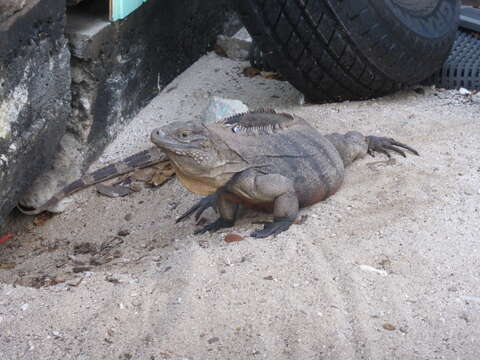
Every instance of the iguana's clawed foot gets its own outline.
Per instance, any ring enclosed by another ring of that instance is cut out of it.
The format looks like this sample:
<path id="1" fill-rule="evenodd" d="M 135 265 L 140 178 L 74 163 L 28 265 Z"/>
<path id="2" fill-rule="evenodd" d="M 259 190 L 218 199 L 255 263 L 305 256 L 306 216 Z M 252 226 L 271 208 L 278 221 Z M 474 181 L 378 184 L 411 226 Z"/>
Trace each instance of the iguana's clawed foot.
<path id="1" fill-rule="evenodd" d="M 176 223 L 178 223 L 188 218 L 191 214 L 195 213 L 195 219 L 197 222 L 204 211 L 211 207 L 215 209 L 216 212 L 216 205 L 218 200 L 218 196 L 216 192 L 203 198 L 199 201 L 186 212 L 178 218 L 177 217 Z"/>
<path id="2" fill-rule="evenodd" d="M 375 154 L 373 153 L 377 152 L 385 154 L 389 159 L 391 156 L 388 150 L 394 151 L 404 157 L 406 157 L 405 152 L 398 148 L 405 149 L 418 156 L 420 155 L 416 150 L 410 147 L 391 138 L 372 136 L 367 136 L 366 139 L 368 144 L 368 148 L 367 153 L 374 158 Z"/>
<path id="3" fill-rule="evenodd" d="M 228 228 L 233 226 L 235 222 L 234 220 L 227 220 L 222 218 L 218 218 L 215 222 L 208 224 L 205 226 L 199 229 L 194 231 L 194 235 L 197 235 L 202 234 L 208 231 L 210 232 L 214 232 L 219 230 L 223 228 Z"/>
<path id="4" fill-rule="evenodd" d="M 264 228 L 265 229 L 259 230 L 258 230 L 250 234 L 250 236 L 257 238 L 264 238 L 270 236 L 274 236 L 284 231 L 288 230 L 291 225 L 293 224 L 293 220 L 284 219 L 286 220 L 276 220 L 273 222 L 265 223 Z"/>

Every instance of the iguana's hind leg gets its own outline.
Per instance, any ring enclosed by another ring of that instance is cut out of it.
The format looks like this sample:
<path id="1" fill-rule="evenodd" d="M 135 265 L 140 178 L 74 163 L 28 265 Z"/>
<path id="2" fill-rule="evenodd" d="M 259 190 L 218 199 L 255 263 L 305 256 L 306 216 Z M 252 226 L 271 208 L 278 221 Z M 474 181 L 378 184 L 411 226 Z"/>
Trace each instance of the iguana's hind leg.
<path id="1" fill-rule="evenodd" d="M 220 194 L 217 197 L 216 203 L 220 216 L 217 220 L 193 232 L 195 235 L 204 233 L 208 231 L 213 232 L 218 231 L 219 229 L 231 227 L 234 225 L 237 216 L 238 210 L 238 204 L 233 202 Z M 205 209 L 199 209 L 202 211 Z"/>
<path id="2" fill-rule="evenodd" d="M 295 220 L 298 214 L 298 198 L 294 192 L 288 192 L 277 197 L 274 201 L 274 221 L 270 223 L 266 223 L 263 229 L 252 232 L 250 236 L 258 238 L 264 238 L 270 236 L 274 236 L 284 231 L 288 230 Z"/>
<path id="3" fill-rule="evenodd" d="M 373 157 L 375 152 L 379 152 L 385 154 L 388 158 L 392 157 L 388 151 L 393 151 L 399 154 L 404 157 L 406 157 L 405 152 L 401 150 L 401 148 L 405 149 L 418 156 L 420 155 L 416 150 L 404 144 L 399 142 L 392 138 L 381 137 L 373 136 L 367 136 L 366 139 L 368 146 L 367 153 Z"/>
<path id="4" fill-rule="evenodd" d="M 233 187 L 235 193 L 245 196 L 253 201 L 266 202 L 273 202 L 274 212 L 273 210 L 274 220 L 272 223 L 267 223 L 262 230 L 258 230 L 250 234 L 252 237 L 263 238 L 270 236 L 275 235 L 287 230 L 295 220 L 298 214 L 299 208 L 299 202 L 294 187 L 294 182 L 288 178 L 278 174 L 256 174 L 253 170 L 244 174 Z"/>

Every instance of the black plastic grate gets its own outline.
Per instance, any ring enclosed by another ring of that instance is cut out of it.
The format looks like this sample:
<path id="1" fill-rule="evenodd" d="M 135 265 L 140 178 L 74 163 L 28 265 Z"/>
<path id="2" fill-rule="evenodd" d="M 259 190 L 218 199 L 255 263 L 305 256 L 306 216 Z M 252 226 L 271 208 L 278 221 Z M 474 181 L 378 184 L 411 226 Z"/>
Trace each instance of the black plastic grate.
<path id="1" fill-rule="evenodd" d="M 454 89 L 465 88 L 469 90 L 480 90 L 480 34 L 467 32 L 459 29 L 457 37 L 450 54 L 440 71 L 434 74 L 427 83 L 432 83 L 441 88 Z"/>

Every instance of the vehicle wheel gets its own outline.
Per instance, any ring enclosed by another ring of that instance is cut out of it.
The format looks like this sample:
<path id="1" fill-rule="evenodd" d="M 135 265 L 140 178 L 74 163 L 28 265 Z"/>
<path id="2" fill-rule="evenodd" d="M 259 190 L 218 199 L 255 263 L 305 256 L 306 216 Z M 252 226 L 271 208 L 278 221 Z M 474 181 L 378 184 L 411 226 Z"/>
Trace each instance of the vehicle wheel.
<path id="1" fill-rule="evenodd" d="M 311 101 L 330 101 L 364 99 L 390 93 L 405 85 L 416 84 L 428 77 L 441 67 L 449 52 L 455 38 L 459 15 L 459 0 L 233 0 L 241 19 L 262 52 L 266 63 L 272 66 Z"/>

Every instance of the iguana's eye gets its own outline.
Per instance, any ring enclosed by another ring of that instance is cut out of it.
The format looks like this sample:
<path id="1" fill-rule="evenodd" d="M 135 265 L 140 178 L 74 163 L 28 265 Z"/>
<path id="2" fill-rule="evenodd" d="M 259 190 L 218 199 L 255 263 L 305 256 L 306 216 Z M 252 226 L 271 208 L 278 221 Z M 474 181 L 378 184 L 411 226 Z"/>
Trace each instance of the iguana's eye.
<path id="1" fill-rule="evenodd" d="M 181 132 L 180 133 L 180 137 L 184 139 L 188 137 L 189 133 L 188 131 L 183 131 Z"/>

